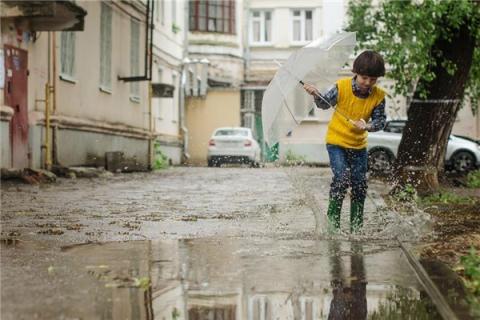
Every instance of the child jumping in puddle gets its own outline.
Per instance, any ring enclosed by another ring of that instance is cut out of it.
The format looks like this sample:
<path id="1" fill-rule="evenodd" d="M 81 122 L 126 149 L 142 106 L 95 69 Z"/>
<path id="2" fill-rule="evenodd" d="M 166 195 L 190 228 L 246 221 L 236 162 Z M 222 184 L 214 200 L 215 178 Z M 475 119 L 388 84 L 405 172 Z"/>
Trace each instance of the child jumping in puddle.
<path id="1" fill-rule="evenodd" d="M 336 106 L 327 130 L 326 144 L 333 176 L 329 196 L 329 201 L 327 213 L 329 224 L 329 230 L 335 232 L 339 230 L 341 209 L 348 186 L 351 186 L 350 232 L 358 232 L 363 226 L 364 209 L 367 187 L 366 177 L 368 156 L 367 151 L 367 133 L 383 129 L 386 121 L 385 108 L 385 92 L 376 85 L 378 78 L 385 75 L 385 69 L 383 57 L 377 52 L 368 50 L 363 52 L 355 59 L 352 70 L 354 74 L 353 78 L 345 78 L 338 80 L 334 86 L 323 95 L 312 85 L 304 84 L 304 89 L 313 96 L 316 106 L 324 110 Z"/>

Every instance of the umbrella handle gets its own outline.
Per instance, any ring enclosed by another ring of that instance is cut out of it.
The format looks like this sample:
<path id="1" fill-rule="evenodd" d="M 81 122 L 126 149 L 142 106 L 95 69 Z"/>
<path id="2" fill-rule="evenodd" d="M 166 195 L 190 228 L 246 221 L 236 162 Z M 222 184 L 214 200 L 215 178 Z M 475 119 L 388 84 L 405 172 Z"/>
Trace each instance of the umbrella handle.
<path id="1" fill-rule="evenodd" d="M 352 124 L 356 123 L 354 121 L 339 111 L 338 111 L 336 107 L 332 106 L 327 100 L 320 95 L 319 97 L 327 103 L 333 110 L 342 116 L 349 122 Z M 305 83 L 301 80 L 299 80 L 299 83 L 303 86 Z"/>

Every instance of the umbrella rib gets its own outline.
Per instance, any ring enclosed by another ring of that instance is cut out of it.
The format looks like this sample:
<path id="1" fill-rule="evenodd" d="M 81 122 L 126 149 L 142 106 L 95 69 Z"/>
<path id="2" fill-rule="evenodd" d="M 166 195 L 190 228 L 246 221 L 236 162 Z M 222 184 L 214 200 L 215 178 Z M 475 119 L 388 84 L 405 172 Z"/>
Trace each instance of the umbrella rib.
<path id="1" fill-rule="evenodd" d="M 283 91 L 283 89 L 278 82 L 278 80 L 274 82 L 276 83 L 276 84 L 279 88 L 282 95 L 284 99 L 285 105 L 290 114 L 292 118 L 298 126 L 299 123 L 300 125 L 300 122 L 296 120 L 292 112 L 289 107 L 288 102 L 287 104 L 287 99 Z"/>
<path id="2" fill-rule="evenodd" d="M 347 121 L 352 122 L 352 120 L 344 114 L 338 110 L 337 109 L 337 108 L 333 106 L 320 94 L 321 95 L 316 95 L 320 98 L 330 106 L 334 111 L 338 113 L 346 119 Z M 304 82 L 301 80 L 288 69 L 284 67 L 283 69 L 299 82 L 300 84 L 304 85 Z M 285 103 L 290 113 L 292 113 L 291 112 L 286 101 L 286 99 L 285 95 L 284 95 L 281 87 L 280 87 L 282 94 L 284 97 Z M 274 60 L 278 65 L 283 66 L 276 60 Z M 292 116 L 293 118 L 297 124 L 299 124 L 293 116 L 292 114 Z"/>

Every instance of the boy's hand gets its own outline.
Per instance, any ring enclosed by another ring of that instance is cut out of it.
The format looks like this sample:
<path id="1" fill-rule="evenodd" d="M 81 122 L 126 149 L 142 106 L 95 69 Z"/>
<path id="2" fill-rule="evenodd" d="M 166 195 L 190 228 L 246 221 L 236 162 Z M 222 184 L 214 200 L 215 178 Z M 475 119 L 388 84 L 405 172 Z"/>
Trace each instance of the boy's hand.
<path id="1" fill-rule="evenodd" d="M 368 129 L 368 125 L 366 123 L 364 119 L 359 119 L 361 120 L 352 121 L 353 125 L 357 128 L 361 130 L 366 130 Z"/>
<path id="2" fill-rule="evenodd" d="M 320 96 L 320 92 L 312 85 L 305 83 L 303 86 L 303 87 L 310 95 L 315 96 Z"/>

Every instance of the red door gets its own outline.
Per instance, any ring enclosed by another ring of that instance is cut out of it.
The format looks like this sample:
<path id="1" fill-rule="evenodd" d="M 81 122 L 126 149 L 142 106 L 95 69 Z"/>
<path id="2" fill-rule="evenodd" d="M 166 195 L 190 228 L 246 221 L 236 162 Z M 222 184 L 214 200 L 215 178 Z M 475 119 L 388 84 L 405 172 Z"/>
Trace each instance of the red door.
<path id="1" fill-rule="evenodd" d="M 12 155 L 12 166 L 16 168 L 24 168 L 29 166 L 28 151 L 28 117 L 27 94 L 28 58 L 28 52 L 18 48 L 7 45 L 4 46 L 5 66 L 5 85 L 4 89 L 5 99 L 5 104 L 13 108 L 14 112 L 11 122 L 10 129 L 10 136 Z"/>

